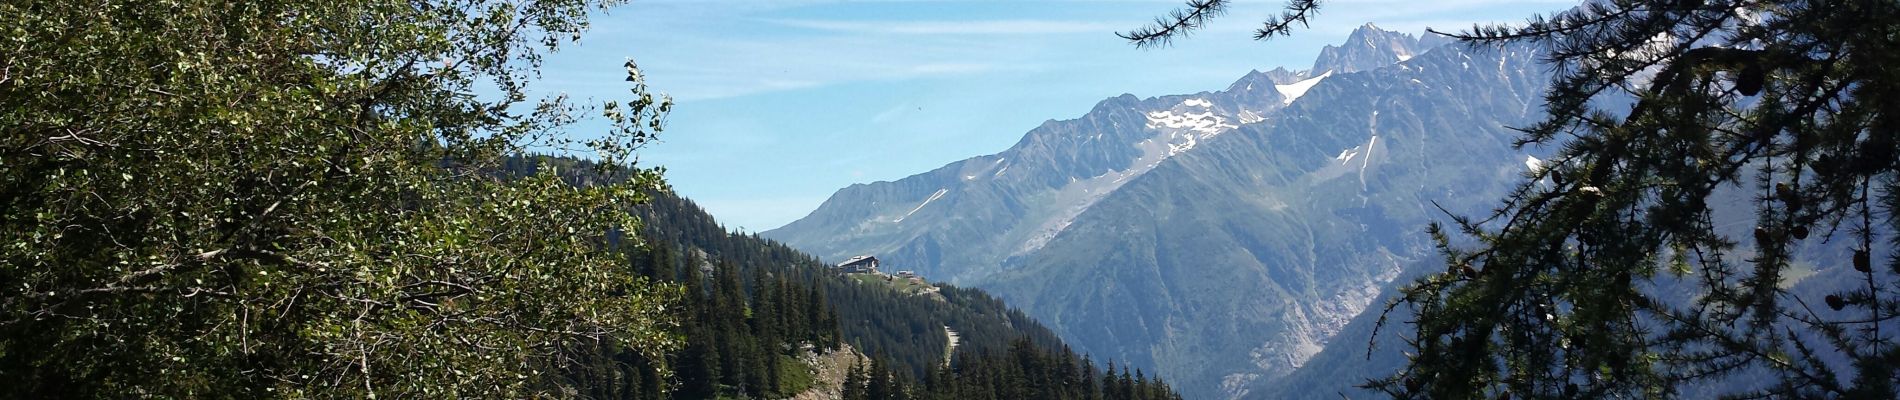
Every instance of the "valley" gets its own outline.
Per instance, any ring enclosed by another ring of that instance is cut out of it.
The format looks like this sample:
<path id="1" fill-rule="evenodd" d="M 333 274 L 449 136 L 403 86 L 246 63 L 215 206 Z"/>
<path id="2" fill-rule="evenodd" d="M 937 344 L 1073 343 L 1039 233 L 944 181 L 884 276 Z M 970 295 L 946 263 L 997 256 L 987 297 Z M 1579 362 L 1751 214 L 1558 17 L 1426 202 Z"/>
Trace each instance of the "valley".
<path id="1" fill-rule="evenodd" d="M 551 398 L 649 400 L 1063 400 L 1773 398 L 1900 399 L 1900 113 L 1900 5 L 1891 0 L 1382 2 L 1186 0 L 1164 10 L 1146 2 L 834 1 L 661 2 L 596 0 L 128 1 L 0 1 L 0 395 L 0 399 L 237 398 Z"/>

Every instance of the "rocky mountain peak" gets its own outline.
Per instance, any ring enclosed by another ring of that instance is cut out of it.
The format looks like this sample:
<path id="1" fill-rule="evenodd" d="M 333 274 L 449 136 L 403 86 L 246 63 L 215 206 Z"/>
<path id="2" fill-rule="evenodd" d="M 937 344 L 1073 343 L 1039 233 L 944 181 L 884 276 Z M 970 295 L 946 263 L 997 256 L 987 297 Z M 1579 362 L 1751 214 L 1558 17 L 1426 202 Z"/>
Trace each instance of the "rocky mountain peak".
<path id="1" fill-rule="evenodd" d="M 1261 88 L 1294 83 L 1304 78 L 1299 72 L 1290 71 L 1282 67 L 1267 71 L 1252 70 L 1231 84 L 1225 91 L 1235 93 L 1250 93 Z"/>
<path id="2" fill-rule="evenodd" d="M 1277 68 L 1273 70 L 1264 72 L 1256 70 L 1251 71 L 1235 81 L 1222 91 L 1227 97 L 1233 99 L 1238 105 L 1244 109 L 1262 110 L 1280 102 L 1285 96 L 1277 90 L 1276 86 L 1294 83 L 1302 79 L 1300 73 L 1287 70 L 1283 68 Z"/>
<path id="3" fill-rule="evenodd" d="M 1134 107 L 1140 103 L 1141 99 L 1133 94 L 1125 93 L 1118 96 L 1107 98 L 1100 101 L 1088 112 L 1093 114 Z"/>
<path id="4" fill-rule="evenodd" d="M 1408 34 L 1384 30 L 1373 24 L 1369 23 L 1354 30 L 1343 44 L 1337 46 L 1329 45 L 1322 49 L 1309 75 L 1318 75 L 1328 71 L 1336 73 L 1348 73 L 1374 69 L 1407 60 L 1424 50 L 1420 45 L 1419 39 Z"/>

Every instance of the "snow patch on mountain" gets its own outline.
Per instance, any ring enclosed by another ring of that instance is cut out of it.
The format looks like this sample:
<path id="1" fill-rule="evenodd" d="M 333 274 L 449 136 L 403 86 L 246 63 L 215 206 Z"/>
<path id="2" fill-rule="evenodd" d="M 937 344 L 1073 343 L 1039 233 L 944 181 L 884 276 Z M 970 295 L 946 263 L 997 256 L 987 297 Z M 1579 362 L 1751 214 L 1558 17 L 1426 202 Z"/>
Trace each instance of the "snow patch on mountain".
<path id="1" fill-rule="evenodd" d="M 1079 215 L 1095 203 L 1125 184 L 1129 178 L 1152 169 L 1155 163 L 1138 163 L 1121 171 L 1108 171 L 1101 175 L 1071 182 L 1056 192 L 1052 204 L 1063 205 L 1035 228 L 1027 238 L 1011 252 L 1011 255 L 1021 255 L 1041 248 L 1072 224 Z M 1149 155 L 1142 159 L 1160 158 L 1160 156 Z M 1147 152 L 1154 153 L 1151 146 Z"/>
<path id="2" fill-rule="evenodd" d="M 1244 398 L 1250 391 L 1249 386 L 1264 375 L 1256 373 L 1233 373 L 1223 377 L 1220 386 L 1223 393 L 1230 394 L 1230 398 Z"/>
<path id="3" fill-rule="evenodd" d="M 1155 135 L 1132 145 L 1142 151 L 1140 157 L 1131 161 L 1124 169 L 1107 171 L 1101 175 L 1073 181 L 1057 190 L 1053 204 L 1059 205 L 1047 219 L 1043 220 L 1011 254 L 1022 254 L 1039 249 L 1064 230 L 1086 209 L 1133 178 L 1155 168 L 1165 160 L 1193 149 L 1209 138 L 1239 128 L 1226 118 L 1211 111 L 1201 112 L 1178 112 L 1173 109 L 1146 113 L 1146 127 L 1155 131 Z M 1212 102 L 1197 98 L 1183 101 L 1176 109 L 1182 106 L 1203 107 L 1208 110 L 1214 110 Z M 1240 115 L 1244 122 L 1248 113 Z M 1254 118 L 1265 119 L 1253 113 Z"/>
<path id="4" fill-rule="evenodd" d="M 1363 170 L 1368 167 L 1371 159 L 1374 146 L 1377 144 L 1378 136 L 1374 134 L 1370 139 L 1365 148 L 1366 157 L 1362 161 L 1362 179 L 1363 177 Z"/>
<path id="5" fill-rule="evenodd" d="M 1370 163 L 1373 156 L 1373 152 L 1377 143 L 1379 136 L 1373 135 L 1365 147 L 1365 156 L 1362 160 L 1362 166 L 1359 172 L 1359 178 L 1362 188 L 1362 192 L 1369 191 L 1369 185 L 1366 179 L 1366 170 L 1369 169 Z"/>
<path id="6" fill-rule="evenodd" d="M 1155 111 L 1147 114 L 1148 122 L 1147 127 L 1151 129 L 1158 129 L 1163 128 L 1201 132 L 1207 137 L 1229 129 L 1238 127 L 1229 123 L 1223 118 L 1211 112 L 1189 113 L 1178 113 L 1171 111 Z"/>
<path id="7" fill-rule="evenodd" d="M 1238 118 L 1242 124 L 1250 124 L 1264 121 L 1266 118 L 1259 113 L 1251 110 L 1243 110 L 1238 114 Z"/>
<path id="8" fill-rule="evenodd" d="M 1185 138 L 1185 142 L 1179 143 L 1168 143 L 1169 149 L 1167 155 L 1171 157 L 1191 149 L 1198 143 L 1195 137 L 1190 135 Z"/>
<path id="9" fill-rule="evenodd" d="M 1343 165 L 1349 164 L 1351 160 L 1358 156 L 1358 155 L 1363 148 L 1363 145 L 1343 150 L 1334 158 Z"/>
<path id="10" fill-rule="evenodd" d="M 1298 98 L 1303 96 L 1307 91 L 1322 80 L 1332 75 L 1332 71 L 1327 71 L 1321 75 L 1285 85 L 1275 85 L 1275 89 L 1284 96 L 1283 104 L 1291 104 Z"/>
<path id="11" fill-rule="evenodd" d="M 912 215 L 933 201 L 938 199 L 945 195 L 948 191 L 947 188 L 940 188 L 920 204 L 906 213 L 904 215 L 893 220 L 892 223 L 901 223 L 906 218 Z"/>

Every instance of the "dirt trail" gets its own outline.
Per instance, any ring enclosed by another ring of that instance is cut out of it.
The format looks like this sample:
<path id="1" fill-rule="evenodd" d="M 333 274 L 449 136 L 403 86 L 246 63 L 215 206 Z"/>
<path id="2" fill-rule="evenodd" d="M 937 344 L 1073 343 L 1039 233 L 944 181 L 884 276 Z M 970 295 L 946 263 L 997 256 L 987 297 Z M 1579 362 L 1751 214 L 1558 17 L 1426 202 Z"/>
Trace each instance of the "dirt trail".
<path id="1" fill-rule="evenodd" d="M 947 326 L 943 328 L 948 339 L 948 343 L 944 355 L 944 361 L 945 365 L 949 365 L 951 357 L 954 353 L 955 348 L 959 345 L 960 339 L 960 334 Z"/>

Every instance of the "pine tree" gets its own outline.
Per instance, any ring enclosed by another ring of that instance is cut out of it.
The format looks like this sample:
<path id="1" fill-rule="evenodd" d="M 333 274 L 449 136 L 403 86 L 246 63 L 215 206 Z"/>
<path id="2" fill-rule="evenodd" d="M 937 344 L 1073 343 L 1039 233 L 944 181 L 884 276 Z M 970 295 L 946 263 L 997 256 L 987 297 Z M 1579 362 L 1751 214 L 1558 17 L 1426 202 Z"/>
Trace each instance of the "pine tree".
<path id="1" fill-rule="evenodd" d="M 842 400 L 869 400 L 870 396 L 867 390 L 867 381 L 866 374 L 861 365 L 863 363 L 854 363 L 846 374 L 841 388 Z"/>
<path id="2" fill-rule="evenodd" d="M 903 399 L 988 400 L 1039 398 L 1058 400 L 1079 398 L 1080 389 L 1100 393 L 1094 373 L 1064 372 L 1080 368 L 1080 358 L 1066 348 L 1042 346 L 1035 343 L 1061 343 L 1032 319 L 977 291 L 946 286 L 945 302 L 917 297 L 875 286 L 864 285 L 830 274 L 825 265 L 780 245 L 757 241 L 755 237 L 725 233 L 701 213 L 668 211 L 692 208 L 687 200 L 655 192 L 653 206 L 645 208 L 641 216 L 656 223 L 641 237 L 649 242 L 704 240 L 643 247 L 636 251 L 669 252 L 676 261 L 683 252 L 692 268 L 664 267 L 665 275 L 688 281 L 678 284 L 687 290 L 679 309 L 692 317 L 681 327 L 688 339 L 711 343 L 711 373 L 683 373 L 714 384 L 687 392 L 669 386 L 674 398 L 784 397 L 792 394 L 771 376 L 795 345 L 815 334 L 827 341 L 852 340 L 856 348 L 882 364 L 886 381 L 878 384 L 881 397 Z M 868 360 L 848 374 L 848 398 L 868 399 L 872 380 Z M 942 326 L 951 325 L 968 334 L 948 367 L 942 361 Z M 1082 375 L 1069 381 L 1087 382 L 1073 393 L 1057 382 L 1074 373 Z M 838 316 L 845 311 L 855 316 L 847 336 Z M 776 342 L 756 336 L 767 331 L 778 332 Z M 802 328 L 794 320 L 813 320 L 822 322 Z M 647 377 L 661 372 L 652 367 L 640 367 Z M 650 254 L 641 259 L 667 258 L 666 254 Z M 709 226 L 678 228 L 687 222 Z M 668 356 L 682 363 L 681 351 Z M 640 383 L 665 381 L 658 377 Z"/>
<path id="3" fill-rule="evenodd" d="M 1520 145 L 1559 147 L 1559 151 L 1513 192 L 1495 212 L 1480 218 L 1454 217 L 1450 228 L 1433 225 L 1431 232 L 1445 256 L 1445 270 L 1406 286 L 1397 305 L 1415 308 L 1412 360 L 1406 370 L 1375 385 L 1397 397 L 1652 398 L 1678 396 L 1686 385 L 1730 385 L 1719 392 L 1740 397 L 1900 398 L 1900 347 L 1891 322 L 1900 312 L 1900 287 L 1891 284 L 1900 272 L 1900 173 L 1900 68 L 1900 4 L 1890 0 L 1762 1 L 1726 0 L 1593 0 L 1551 17 L 1536 16 L 1523 26 L 1481 26 L 1455 36 L 1475 45 L 1535 46 L 1558 75 L 1546 96 L 1546 119 L 1524 128 Z M 1157 45 L 1196 27 L 1227 5 L 1223 0 L 1193 0 L 1182 14 L 1124 36 L 1140 45 Z M 1753 227 L 1738 234 L 1724 231 L 1716 209 L 1730 197 L 1752 197 Z M 1319 2 L 1296 0 L 1255 37 L 1284 35 L 1291 24 L 1305 24 Z M 1814 263 L 1816 278 L 1795 282 L 1803 263 Z"/>
<path id="4" fill-rule="evenodd" d="M 675 376 L 680 383 L 674 394 L 675 399 L 702 399 L 711 398 L 716 395 L 718 383 L 720 379 L 716 352 L 711 342 L 712 336 L 704 330 L 688 331 L 688 343 L 673 363 L 675 367 Z"/>
<path id="5" fill-rule="evenodd" d="M 1142 397 L 1142 392 L 1136 390 L 1134 386 L 1134 377 L 1129 374 L 1129 370 L 1134 370 L 1134 368 L 1121 368 L 1121 377 L 1115 378 L 1115 392 L 1119 392 L 1122 398 L 1129 398 L 1129 400 L 1140 400 Z"/>
<path id="6" fill-rule="evenodd" d="M 873 359 L 869 373 L 869 379 L 866 390 L 868 399 L 873 400 L 888 400 L 896 398 L 896 388 L 886 362 L 881 359 Z"/>
<path id="7" fill-rule="evenodd" d="M 1103 398 L 1098 385 L 1095 380 L 1096 373 L 1092 358 L 1084 354 L 1081 364 L 1081 370 L 1078 384 L 1080 392 L 1079 398 L 1085 400 L 1099 400 Z"/>
<path id="8" fill-rule="evenodd" d="M 811 333 L 806 339 L 821 348 L 827 350 L 836 348 L 835 340 L 837 327 L 823 293 L 815 286 L 808 286 L 806 307 L 803 311 L 807 326 L 812 327 Z"/>

